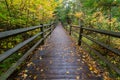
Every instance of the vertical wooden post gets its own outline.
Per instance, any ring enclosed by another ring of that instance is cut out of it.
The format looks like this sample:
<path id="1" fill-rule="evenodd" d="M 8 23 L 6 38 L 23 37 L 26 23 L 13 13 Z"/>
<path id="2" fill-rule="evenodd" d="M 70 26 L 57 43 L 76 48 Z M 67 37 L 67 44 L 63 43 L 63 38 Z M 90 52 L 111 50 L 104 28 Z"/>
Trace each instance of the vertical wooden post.
<path id="1" fill-rule="evenodd" d="M 50 28 L 50 35 L 52 32 L 52 27 L 53 23 L 51 24 L 50 25 L 51 30 Z"/>
<path id="2" fill-rule="evenodd" d="M 78 44 L 80 47 L 81 43 L 83 30 L 82 26 L 83 28 L 83 23 L 80 19 L 79 22 L 79 28 L 80 26 L 79 35 Z"/>
<path id="3" fill-rule="evenodd" d="M 70 30 L 69 35 L 71 35 L 72 30 L 72 26 L 70 24 Z"/>
<path id="4" fill-rule="evenodd" d="M 53 27 L 54 26 L 53 30 L 54 29 L 55 29 L 57 25 L 57 23 L 54 23 Z"/>
<path id="5" fill-rule="evenodd" d="M 39 24 L 41 25 L 40 29 L 42 33 L 41 36 L 41 38 L 44 38 L 44 29 L 43 24 Z M 44 45 L 44 40 L 42 40 L 41 45 Z"/>

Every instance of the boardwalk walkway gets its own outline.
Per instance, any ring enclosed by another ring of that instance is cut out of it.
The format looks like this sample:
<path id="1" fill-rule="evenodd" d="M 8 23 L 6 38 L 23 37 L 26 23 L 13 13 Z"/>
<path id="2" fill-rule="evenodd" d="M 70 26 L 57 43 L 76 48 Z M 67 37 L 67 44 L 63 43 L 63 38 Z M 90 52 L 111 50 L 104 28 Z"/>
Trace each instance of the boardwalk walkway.
<path id="1" fill-rule="evenodd" d="M 82 54 L 81 54 L 78 52 L 74 42 L 71 39 L 65 31 L 61 25 L 62 24 L 58 24 L 57 26 L 50 36 L 46 41 L 45 45 L 41 48 L 40 47 L 28 62 L 27 64 L 22 71 L 18 74 L 17 75 L 14 79 L 17 80 L 101 80 L 101 77 L 98 77 L 92 73 L 91 72 L 86 64 L 82 59 Z"/>

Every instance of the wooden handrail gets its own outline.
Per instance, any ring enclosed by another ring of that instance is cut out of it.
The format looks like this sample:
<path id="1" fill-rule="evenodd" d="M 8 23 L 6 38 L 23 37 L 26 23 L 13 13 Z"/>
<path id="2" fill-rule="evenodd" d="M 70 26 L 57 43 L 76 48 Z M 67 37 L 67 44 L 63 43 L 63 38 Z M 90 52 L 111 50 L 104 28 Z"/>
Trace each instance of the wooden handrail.
<path id="1" fill-rule="evenodd" d="M 72 35 L 72 31 L 77 32 L 73 29 L 79 29 L 79 34 L 78 32 L 79 36 L 78 41 L 78 45 L 81 45 L 81 43 L 85 43 L 83 44 L 87 45 L 88 48 L 92 50 L 94 51 L 92 52 L 95 52 L 97 56 L 98 56 L 109 65 L 109 67 L 113 68 L 118 74 L 120 74 L 120 70 L 113 65 L 114 64 L 109 63 L 109 61 L 107 61 L 101 54 L 100 56 L 100 52 L 97 51 L 90 46 L 85 42 L 82 40 L 82 37 L 84 37 L 90 40 L 100 46 L 103 47 L 108 50 L 112 51 L 113 53 L 118 55 L 119 57 L 120 55 L 120 50 L 113 48 L 110 46 L 106 44 L 96 40 L 94 38 L 87 36 L 89 34 L 85 34 L 84 31 L 88 31 L 97 33 L 106 35 L 118 38 L 120 38 L 120 32 L 116 32 L 105 30 L 90 28 L 84 27 L 84 25 L 70 25 L 69 30 L 70 35 Z"/>
<path id="2" fill-rule="evenodd" d="M 6 80 L 16 69 L 27 57 L 28 56 L 29 56 L 34 49 L 40 44 L 42 44 L 40 43 L 44 44 L 44 40 L 48 37 L 55 27 L 55 23 L 50 23 L 52 24 L 43 24 L 39 26 L 37 26 L 26 28 L 17 29 L 3 32 L 0 32 L 0 39 L 8 38 L 8 37 L 12 36 L 26 32 L 37 29 L 41 28 L 39 29 L 41 29 L 39 33 L 28 39 L 18 44 L 13 48 L 8 50 L 5 52 L 1 54 L 0 55 L 0 62 L 4 61 L 6 59 L 11 55 L 13 54 L 21 48 L 25 46 L 25 45 L 29 43 L 35 39 L 40 35 L 41 35 L 41 39 L 32 47 L 19 59 L 16 63 L 13 63 L 15 64 L 11 66 L 7 71 L 8 72 L 6 72 L 2 75 L 0 76 L 0 80 Z M 48 28 L 44 30 L 43 26 L 44 28 L 46 26 L 50 26 L 48 27 L 46 27 Z M 45 32 L 46 34 L 47 35 L 44 34 Z"/>
<path id="3" fill-rule="evenodd" d="M 113 52 L 114 53 L 115 53 L 120 56 L 120 51 L 109 46 L 105 44 L 94 39 L 84 34 L 82 34 L 82 36 L 90 40 L 103 47 Z"/>
<path id="4" fill-rule="evenodd" d="M 93 32 L 97 32 L 98 33 L 107 35 L 120 38 L 120 32 L 116 32 L 105 30 L 99 29 L 95 29 L 93 28 L 81 27 L 85 30 L 92 31 Z M 76 28 L 81 28 L 79 26 L 75 25 L 71 25 L 71 27 Z"/>
<path id="5" fill-rule="evenodd" d="M 19 29 L 11 30 L 10 31 L 0 32 L 0 39 L 7 38 L 11 36 L 19 34 L 30 31 L 36 29 L 40 28 L 41 27 L 43 26 L 35 26 L 33 27 L 23 28 Z"/>
<path id="6" fill-rule="evenodd" d="M 0 63 L 2 61 L 11 55 L 15 52 L 17 51 L 24 46 L 33 40 L 37 37 L 43 33 L 41 32 L 28 39 L 23 42 L 20 43 L 13 48 L 8 50 L 2 54 L 0 54 Z"/>
<path id="7" fill-rule="evenodd" d="M 114 65 L 109 62 L 105 57 L 101 55 L 101 53 L 96 50 L 92 48 L 91 47 L 91 46 L 87 44 L 87 43 L 82 40 L 83 43 L 92 50 L 93 50 L 93 51 L 100 59 L 105 60 L 103 61 L 107 64 L 112 68 L 119 74 L 120 74 L 120 70 Z"/>
<path id="8" fill-rule="evenodd" d="M 51 24 L 43 24 L 43 26 L 42 25 L 36 26 L 25 28 L 17 29 L 8 31 L 0 32 L 0 39 L 2 39 L 6 37 L 9 38 L 7 37 L 19 34 L 33 30 L 38 29 L 38 28 L 48 26 L 55 24 L 53 23 Z"/>
<path id="9" fill-rule="evenodd" d="M 99 33 L 111 36 L 120 38 L 120 32 L 115 32 L 106 30 L 102 30 L 90 28 L 83 27 L 84 30 L 86 30 Z"/>

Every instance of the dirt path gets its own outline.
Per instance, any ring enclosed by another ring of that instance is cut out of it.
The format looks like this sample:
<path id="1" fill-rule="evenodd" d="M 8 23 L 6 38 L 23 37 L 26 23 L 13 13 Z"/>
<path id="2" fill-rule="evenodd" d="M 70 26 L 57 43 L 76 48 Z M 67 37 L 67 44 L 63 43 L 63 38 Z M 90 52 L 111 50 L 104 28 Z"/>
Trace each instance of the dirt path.
<path id="1" fill-rule="evenodd" d="M 16 80 L 59 80 L 57 79 L 62 80 L 102 80 L 101 77 L 98 77 L 92 73 L 91 73 L 86 64 L 82 59 L 81 56 L 83 55 L 78 52 L 77 52 L 75 44 L 66 33 L 61 24 L 58 24 L 57 26 L 50 36 L 47 40 L 45 45 L 43 46 L 45 47 L 39 48 L 36 52 L 23 70 L 19 73 L 15 79 Z M 40 50 L 41 49 L 43 50 Z"/>

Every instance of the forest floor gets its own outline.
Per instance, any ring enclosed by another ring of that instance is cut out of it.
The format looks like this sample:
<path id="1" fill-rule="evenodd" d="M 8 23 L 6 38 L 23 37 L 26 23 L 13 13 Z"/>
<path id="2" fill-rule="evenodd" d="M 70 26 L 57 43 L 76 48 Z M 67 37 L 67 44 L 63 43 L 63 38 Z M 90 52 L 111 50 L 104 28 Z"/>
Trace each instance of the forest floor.
<path id="1" fill-rule="evenodd" d="M 76 46 L 76 44 L 67 33 L 64 29 L 60 23 L 59 23 L 52 33 L 46 41 L 45 45 L 41 46 L 36 50 L 35 54 L 33 54 L 32 58 L 28 61 L 26 66 L 17 74 L 16 73 L 16 77 L 14 77 L 14 80 L 59 80 L 57 79 L 62 80 L 103 80 L 104 77 L 102 71 L 98 68 L 95 67 L 99 66 L 93 61 L 92 63 L 90 60 L 89 55 L 84 52 Z"/>

